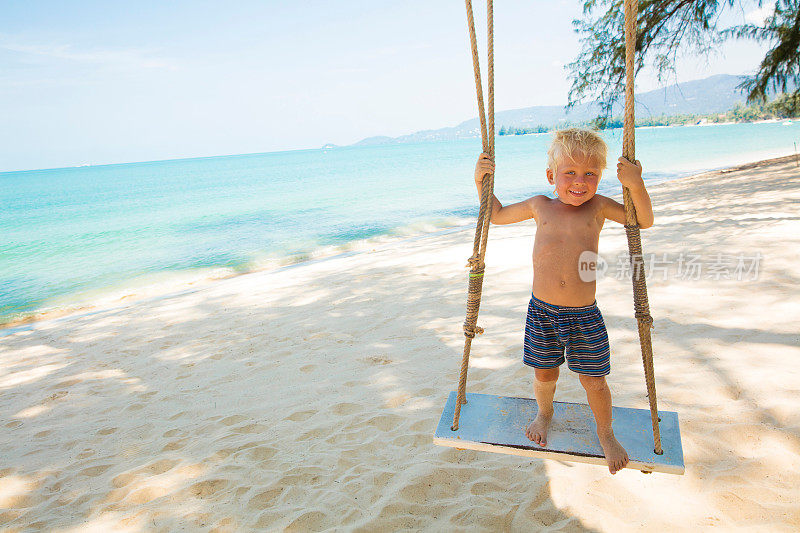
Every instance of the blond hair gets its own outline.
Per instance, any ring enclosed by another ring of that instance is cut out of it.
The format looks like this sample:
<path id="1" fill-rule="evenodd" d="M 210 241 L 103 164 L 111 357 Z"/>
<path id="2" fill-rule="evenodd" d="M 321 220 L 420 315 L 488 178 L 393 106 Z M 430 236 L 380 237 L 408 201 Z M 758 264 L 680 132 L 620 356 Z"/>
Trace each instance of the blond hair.
<path id="1" fill-rule="evenodd" d="M 580 153 L 597 163 L 601 169 L 605 169 L 607 162 L 607 145 L 600 135 L 595 131 L 579 128 L 569 128 L 556 132 L 548 152 L 548 168 L 555 172 L 558 161 L 567 159 L 575 162 L 575 155 Z"/>

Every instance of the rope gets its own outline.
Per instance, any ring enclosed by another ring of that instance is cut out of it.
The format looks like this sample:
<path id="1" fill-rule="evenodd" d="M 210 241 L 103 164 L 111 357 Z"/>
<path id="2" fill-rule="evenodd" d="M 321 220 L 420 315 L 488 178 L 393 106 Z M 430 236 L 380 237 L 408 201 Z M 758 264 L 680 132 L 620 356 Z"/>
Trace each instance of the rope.
<path id="1" fill-rule="evenodd" d="M 473 247 L 473 253 L 466 266 L 470 267 L 466 317 L 464 324 L 465 343 L 460 371 L 457 398 L 454 415 L 452 431 L 458 430 L 461 406 L 466 403 L 466 383 L 472 339 L 477 335 L 483 333 L 483 329 L 476 325 L 479 311 L 485 267 L 484 259 L 486 251 L 493 199 L 494 175 L 487 175 L 483 177 L 480 205 Z M 483 151 L 489 154 L 490 158 L 494 161 L 494 75 L 493 52 L 493 0 L 487 0 L 487 36 L 488 59 L 487 88 L 488 112 L 484 108 L 483 93 L 475 28 L 471 0 L 465 0 L 472 56 L 481 131 Z"/>
<path id="2" fill-rule="evenodd" d="M 626 232 L 633 275 L 634 308 L 637 321 L 652 421 L 655 453 L 662 454 L 653 363 L 652 343 L 650 333 L 653 321 L 650 317 L 640 233 L 634 205 L 628 188 L 622 187 L 626 213 Z M 458 430 L 461 406 L 466 403 L 466 383 L 472 339 L 484 330 L 477 325 L 485 266 L 484 262 L 493 200 L 494 175 L 486 175 L 483 180 L 480 205 L 472 254 L 466 266 L 470 267 L 466 317 L 464 325 L 465 340 L 452 431 Z M 487 84 L 488 111 L 485 111 L 477 45 L 471 0 L 465 0 L 481 129 L 483 151 L 493 160 L 495 155 L 494 118 L 493 12 L 493 0 L 487 0 L 487 31 L 488 65 Z M 635 161 L 634 107 L 634 62 L 636 43 L 636 27 L 638 0 L 625 0 L 626 83 L 623 140 L 623 156 L 630 161 Z"/>
<path id="3" fill-rule="evenodd" d="M 640 233 L 635 208 L 629 190 L 623 186 L 623 196 L 626 214 L 626 222 L 625 227 L 631 264 L 635 315 L 637 322 L 652 423 L 655 454 L 662 454 L 654 373 L 651 334 L 653 320 L 650 316 Z M 623 156 L 630 161 L 635 161 L 634 73 L 634 60 L 637 36 L 636 28 L 638 0 L 625 0 L 625 25 L 626 79 L 623 142 Z"/>

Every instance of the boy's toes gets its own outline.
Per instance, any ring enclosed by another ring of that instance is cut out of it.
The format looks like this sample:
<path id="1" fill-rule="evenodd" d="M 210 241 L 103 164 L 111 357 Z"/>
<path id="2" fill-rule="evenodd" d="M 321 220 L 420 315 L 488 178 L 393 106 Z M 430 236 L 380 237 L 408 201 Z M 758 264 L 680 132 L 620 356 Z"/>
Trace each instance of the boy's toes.
<path id="1" fill-rule="evenodd" d="M 526 428 L 525 433 L 527 438 L 531 441 L 538 445 L 540 445 L 541 438 L 540 434 L 533 429 L 533 423 Z"/>

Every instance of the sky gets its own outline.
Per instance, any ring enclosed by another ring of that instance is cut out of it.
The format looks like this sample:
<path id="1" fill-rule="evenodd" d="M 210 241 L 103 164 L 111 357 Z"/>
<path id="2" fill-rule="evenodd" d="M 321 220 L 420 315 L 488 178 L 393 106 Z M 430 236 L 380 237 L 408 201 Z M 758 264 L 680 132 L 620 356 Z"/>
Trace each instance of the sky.
<path id="1" fill-rule="evenodd" d="M 0 0 L 0 171 L 5 171 L 314 148 L 330 143 L 345 145 L 373 135 L 399 135 L 454 125 L 477 115 L 464 3 L 460 0 L 282 1 L 257 0 L 217 1 L 86 1 Z M 575 59 L 580 47 L 570 22 L 581 14 L 578 0 L 501 0 L 494 5 L 496 110 L 566 103 L 570 83 L 564 65 Z M 715 75 L 753 73 L 764 54 L 765 46 L 748 42 L 729 43 L 712 58 L 680 57 L 674 83 Z M 637 92 L 660 87 L 648 69 L 637 78 Z M 476 24 L 483 29 L 485 3 L 475 0 Z M 755 4 L 738 15 L 758 20 Z"/>

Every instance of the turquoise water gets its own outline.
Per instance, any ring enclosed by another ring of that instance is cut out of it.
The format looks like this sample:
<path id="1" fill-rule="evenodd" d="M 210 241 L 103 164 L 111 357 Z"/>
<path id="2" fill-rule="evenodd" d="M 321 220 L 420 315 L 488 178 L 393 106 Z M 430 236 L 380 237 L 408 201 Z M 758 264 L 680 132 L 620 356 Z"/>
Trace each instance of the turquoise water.
<path id="1" fill-rule="evenodd" d="M 462 224 L 475 214 L 477 202 L 471 175 L 481 142 L 476 139 L 436 143 L 340 148 L 5 173 L 0 173 L 0 233 L 0 322 L 51 309 L 71 306 L 109 291 L 169 278 L 215 272 L 243 272 L 307 258 L 322 250 L 336 250 L 363 239 Z M 646 180 L 651 183 L 739 163 L 794 153 L 794 142 L 800 144 L 800 120 L 789 124 L 772 123 L 637 129 L 637 157 L 644 162 Z M 498 138 L 496 191 L 505 203 L 548 191 L 544 172 L 549 134 Z M 602 180 L 600 191 L 613 195 L 620 187 L 611 173 Z M 612 154 L 620 154 L 621 132 L 605 132 Z"/>

